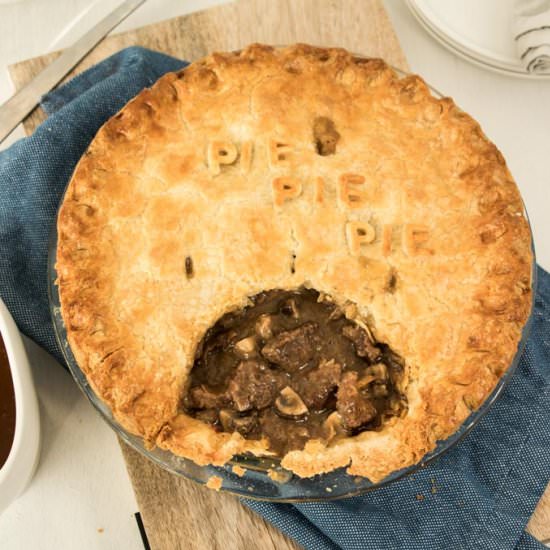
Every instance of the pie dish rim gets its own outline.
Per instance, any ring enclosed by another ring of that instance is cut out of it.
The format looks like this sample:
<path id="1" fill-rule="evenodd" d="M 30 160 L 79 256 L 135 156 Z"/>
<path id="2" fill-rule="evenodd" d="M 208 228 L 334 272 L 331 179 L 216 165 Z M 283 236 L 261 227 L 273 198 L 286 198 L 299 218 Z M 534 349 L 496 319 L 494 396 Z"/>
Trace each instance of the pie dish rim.
<path id="1" fill-rule="evenodd" d="M 455 447 L 477 424 L 499 399 L 517 369 L 531 330 L 537 286 L 537 274 L 534 244 L 531 230 L 531 248 L 533 256 L 532 271 L 532 294 L 529 315 L 523 329 L 516 353 L 508 369 L 501 377 L 494 388 L 482 404 L 468 416 L 452 435 L 437 443 L 436 447 L 411 466 L 393 472 L 378 482 L 371 482 L 368 478 L 351 476 L 342 468 L 308 478 L 301 478 L 278 466 L 270 470 L 270 458 L 236 456 L 222 466 L 205 465 L 201 466 L 190 460 L 157 447 L 150 449 L 146 447 L 142 438 L 127 431 L 114 417 L 107 404 L 95 393 L 73 355 L 67 338 L 67 334 L 61 311 L 55 266 L 57 246 L 57 225 L 53 224 L 48 247 L 48 299 L 55 338 L 76 384 L 102 418 L 121 439 L 135 451 L 166 471 L 203 485 L 214 477 L 220 477 L 222 481 L 221 491 L 254 500 L 284 503 L 292 503 L 336 500 L 360 495 L 386 486 L 410 475 L 434 461 Z M 269 476 L 271 470 L 285 476 L 290 475 L 290 480 L 281 483 Z M 232 471 L 234 466 L 244 468 L 245 474 L 241 477 Z M 348 482 L 348 486 L 342 486 L 343 479 Z M 529 217 L 525 211 L 530 230 Z"/>
<path id="2" fill-rule="evenodd" d="M 56 337 L 70 370 L 78 385 L 95 407 L 121 438 L 133 448 L 168 471 L 187 477 L 201 483 L 206 483 L 211 476 L 223 476 L 224 480 L 222 490 L 251 498 L 284 502 L 293 502 L 342 498 L 357 495 L 390 483 L 411 473 L 430 462 L 451 448 L 467 434 L 498 398 L 504 389 L 516 368 L 524 348 L 530 329 L 536 290 L 536 263 L 532 232 L 524 205 L 522 205 L 530 232 L 530 243 L 533 261 L 531 272 L 531 295 L 529 312 L 515 356 L 507 371 L 502 375 L 494 388 L 478 409 L 470 414 L 451 436 L 437 444 L 435 449 L 423 456 L 421 460 L 410 466 L 393 472 L 375 484 L 366 478 L 360 478 L 361 482 L 354 487 L 342 489 L 340 483 L 338 489 L 320 484 L 320 478 L 340 476 L 352 479 L 342 468 L 326 474 L 322 474 L 309 478 L 292 477 L 299 485 L 311 482 L 318 486 L 319 494 L 314 496 L 297 492 L 293 494 L 262 494 L 256 489 L 251 492 L 248 488 L 252 482 L 249 474 L 239 477 L 231 472 L 231 468 L 235 465 L 246 468 L 247 472 L 253 471 L 257 463 L 272 462 L 271 459 L 233 459 L 223 466 L 200 466 L 187 459 L 172 454 L 157 447 L 152 450 L 147 449 L 141 438 L 128 432 L 113 417 L 108 407 L 93 391 L 84 373 L 78 366 L 68 343 L 66 330 L 61 314 L 55 266 L 57 247 L 57 228 L 55 223 L 52 231 L 48 257 L 48 286 L 50 306 Z M 257 480 L 259 487 L 267 483 L 278 492 L 284 492 L 282 488 L 290 488 L 293 484 L 289 482 L 281 484 L 269 478 L 264 466 L 261 480 Z M 168 454 L 171 460 L 180 461 L 200 470 L 200 475 L 192 475 L 177 468 L 164 458 Z M 391 67 L 401 77 L 409 75 L 410 73 Z M 439 98 L 442 94 L 430 87 L 432 94 Z M 369 57 L 350 52 L 354 56 L 369 60 Z M 327 492 L 327 488 L 331 488 L 332 492 Z"/>

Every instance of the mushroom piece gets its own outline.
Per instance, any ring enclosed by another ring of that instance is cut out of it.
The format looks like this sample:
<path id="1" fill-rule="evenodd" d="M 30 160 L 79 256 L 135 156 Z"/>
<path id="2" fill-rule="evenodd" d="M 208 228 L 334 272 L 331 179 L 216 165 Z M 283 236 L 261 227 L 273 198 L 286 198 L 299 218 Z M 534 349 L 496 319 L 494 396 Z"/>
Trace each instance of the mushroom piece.
<path id="1" fill-rule="evenodd" d="M 219 419 L 221 424 L 224 431 L 233 431 L 234 426 L 233 423 L 234 416 L 231 410 L 226 409 L 222 409 L 219 413 Z"/>
<path id="2" fill-rule="evenodd" d="M 295 298 L 290 298 L 284 302 L 281 308 L 282 313 L 286 315 L 290 316 L 295 319 L 299 319 L 299 313 Z"/>
<path id="3" fill-rule="evenodd" d="M 372 395 L 377 398 L 382 397 L 386 397 L 389 395 L 389 391 L 387 385 L 384 383 L 377 382 L 377 383 L 372 384 L 371 389 Z"/>
<path id="4" fill-rule="evenodd" d="M 240 340 L 234 344 L 234 349 L 238 354 L 244 358 L 248 358 L 256 354 L 257 350 L 256 345 L 256 341 L 254 336 L 250 336 Z"/>
<path id="5" fill-rule="evenodd" d="M 360 389 L 364 388 L 373 382 L 378 381 L 383 381 L 387 379 L 388 375 L 387 366 L 383 363 L 378 363 L 366 368 L 361 378 L 357 384 Z"/>
<path id="6" fill-rule="evenodd" d="M 302 416 L 308 413 L 308 409 L 298 394 L 290 387 L 286 385 L 281 391 L 275 402 L 276 409 L 284 416 L 291 417 L 297 417 Z"/>
<path id="7" fill-rule="evenodd" d="M 324 435 L 327 441 L 332 441 L 335 437 L 347 435 L 347 432 L 343 424 L 341 415 L 336 411 L 334 411 L 327 417 L 323 423 L 323 429 Z"/>
<path id="8" fill-rule="evenodd" d="M 267 340 L 273 336 L 273 330 L 272 326 L 273 324 L 272 317 L 267 314 L 262 314 L 258 319 L 255 326 L 255 329 L 257 333 L 263 340 Z"/>
<path id="9" fill-rule="evenodd" d="M 384 380 L 388 378 L 388 373 L 387 366 L 383 363 L 378 363 L 365 369 L 365 375 L 370 375 L 374 376 L 378 380 Z"/>
<path id="10" fill-rule="evenodd" d="M 344 312 L 339 306 L 335 306 L 333 310 L 330 314 L 328 318 L 328 321 L 332 321 L 340 319 L 344 316 Z"/>
<path id="11" fill-rule="evenodd" d="M 360 389 L 364 389 L 365 388 L 375 381 L 376 381 L 376 377 L 372 375 L 365 375 L 360 379 L 359 379 L 357 383 L 357 387 Z"/>
<path id="12" fill-rule="evenodd" d="M 403 418 L 407 414 L 408 410 L 408 405 L 406 399 L 402 396 L 392 396 L 389 401 L 389 409 L 385 413 L 386 416 L 397 416 Z"/>
<path id="13" fill-rule="evenodd" d="M 351 302 L 347 302 L 344 307 L 344 311 L 346 318 L 352 320 L 356 318 L 358 313 L 357 306 L 357 305 Z"/>
<path id="14" fill-rule="evenodd" d="M 317 300 L 318 303 L 333 303 L 333 301 L 331 297 L 327 294 L 321 291 L 320 290 Z"/>

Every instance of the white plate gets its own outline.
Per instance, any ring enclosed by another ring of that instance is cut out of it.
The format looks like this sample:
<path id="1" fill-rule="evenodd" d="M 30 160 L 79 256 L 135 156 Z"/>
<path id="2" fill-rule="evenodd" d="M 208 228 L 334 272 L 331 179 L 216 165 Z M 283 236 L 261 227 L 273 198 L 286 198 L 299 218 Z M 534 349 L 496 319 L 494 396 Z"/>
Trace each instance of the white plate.
<path id="1" fill-rule="evenodd" d="M 550 79 L 550 75 L 533 74 L 526 71 L 517 56 L 512 29 L 513 0 L 407 0 L 408 6 L 413 14 L 429 33 L 443 45 L 457 55 L 478 66 L 507 75 L 535 79 Z"/>

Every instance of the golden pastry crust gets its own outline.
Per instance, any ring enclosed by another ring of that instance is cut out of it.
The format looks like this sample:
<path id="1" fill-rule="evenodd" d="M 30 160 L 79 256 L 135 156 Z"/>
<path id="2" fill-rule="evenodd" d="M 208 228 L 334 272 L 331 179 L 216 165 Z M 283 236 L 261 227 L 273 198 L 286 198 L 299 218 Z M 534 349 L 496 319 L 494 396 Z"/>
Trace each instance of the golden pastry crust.
<path id="1" fill-rule="evenodd" d="M 244 468 L 238 465 L 233 465 L 232 468 L 232 472 L 236 475 L 240 477 L 243 477 L 246 473 L 247 470 Z"/>
<path id="2" fill-rule="evenodd" d="M 205 485 L 206 485 L 206 487 L 213 490 L 218 491 L 222 488 L 223 482 L 222 478 L 218 476 L 211 476 L 207 481 Z"/>
<path id="3" fill-rule="evenodd" d="M 129 431 L 156 445 L 202 464 L 223 464 L 239 452 L 266 453 L 266 441 L 247 441 L 237 433 L 217 433 L 214 428 L 182 413 L 179 404 L 199 340 L 223 313 L 247 304 L 247 298 L 267 289 L 311 287 L 330 295 L 340 304 L 351 300 L 378 340 L 389 344 L 407 362 L 403 387 L 409 407 L 407 416 L 389 420 L 380 431 L 367 431 L 329 446 L 315 440 L 283 457 L 283 466 L 304 477 L 347 465 L 349 473 L 378 481 L 393 471 L 415 463 L 440 440 L 451 434 L 486 397 L 511 363 L 530 309 L 532 261 L 531 238 L 519 192 L 498 149 L 485 137 L 478 124 L 448 98 L 435 99 L 419 76 L 400 78 L 380 59 L 357 59 L 344 50 L 297 45 L 281 49 L 254 44 L 238 53 L 215 53 L 179 72 L 165 75 L 150 89 L 144 90 L 101 128 L 74 172 L 59 213 L 57 267 L 62 313 L 72 351 L 95 391 L 110 406 L 117 420 Z"/>

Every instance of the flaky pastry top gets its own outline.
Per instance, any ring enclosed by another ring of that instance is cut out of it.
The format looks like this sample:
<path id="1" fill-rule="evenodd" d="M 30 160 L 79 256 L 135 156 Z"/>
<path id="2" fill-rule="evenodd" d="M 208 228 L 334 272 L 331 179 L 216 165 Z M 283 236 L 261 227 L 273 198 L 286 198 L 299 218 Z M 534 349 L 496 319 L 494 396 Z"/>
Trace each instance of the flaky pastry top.
<path id="1" fill-rule="evenodd" d="M 58 218 L 57 271 L 62 313 L 71 349 L 95 391 L 126 429 L 153 444 L 200 463 L 223 464 L 239 452 L 266 453 L 266 441 L 247 441 L 237 433 L 222 433 L 182 412 L 180 402 L 198 344 L 209 327 L 226 312 L 246 305 L 249 297 L 267 289 L 310 287 L 332 296 L 338 304 L 356 303 L 359 321 L 368 325 L 378 340 L 389 344 L 406 362 L 403 390 L 408 402 L 408 415 L 388 421 L 379 431 L 367 431 L 328 446 L 317 439 L 283 457 L 282 465 L 303 477 L 347 466 L 349 473 L 380 480 L 390 472 L 415 463 L 441 439 L 451 434 L 484 400 L 513 360 L 530 309 L 532 260 L 530 233 L 520 195 L 502 156 L 476 123 L 448 98 L 436 99 L 419 76 L 400 77 L 380 59 L 359 59 L 342 49 L 295 45 L 284 49 L 254 44 L 239 52 L 215 53 L 177 73 L 167 74 L 132 100 L 100 129 L 71 178 Z"/>

